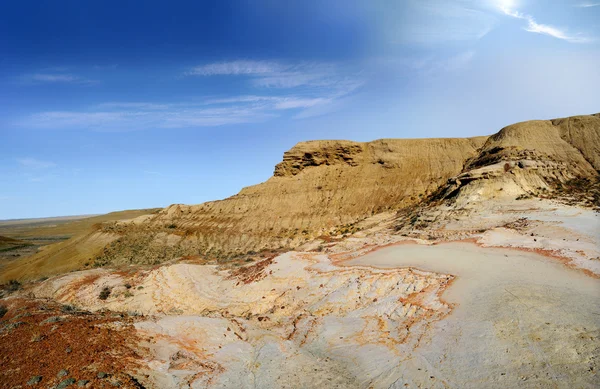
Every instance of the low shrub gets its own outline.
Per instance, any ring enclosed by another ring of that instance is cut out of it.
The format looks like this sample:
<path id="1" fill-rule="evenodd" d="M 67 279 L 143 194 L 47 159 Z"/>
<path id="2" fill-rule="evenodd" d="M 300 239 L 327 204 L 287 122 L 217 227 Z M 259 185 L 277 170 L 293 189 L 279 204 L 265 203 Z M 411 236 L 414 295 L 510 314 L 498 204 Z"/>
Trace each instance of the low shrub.
<path id="1" fill-rule="evenodd" d="M 13 292 L 18 290 L 21 288 L 21 284 L 19 281 L 15 280 L 10 280 L 6 288 L 7 291 Z"/>
<path id="2" fill-rule="evenodd" d="M 101 300 L 105 300 L 110 296 L 111 292 L 110 288 L 108 287 L 104 287 L 100 293 L 99 295 L 99 299 Z"/>

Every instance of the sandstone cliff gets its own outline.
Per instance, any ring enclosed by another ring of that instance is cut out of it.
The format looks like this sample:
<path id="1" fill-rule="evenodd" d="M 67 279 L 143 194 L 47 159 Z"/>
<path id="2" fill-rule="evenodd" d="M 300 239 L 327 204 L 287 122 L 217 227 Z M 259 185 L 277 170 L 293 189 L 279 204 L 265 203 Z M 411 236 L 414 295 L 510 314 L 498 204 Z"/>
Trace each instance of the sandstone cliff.
<path id="1" fill-rule="evenodd" d="M 443 198 L 457 197 L 457 201 L 463 205 L 497 197 L 538 195 L 543 192 L 551 192 L 557 189 L 563 189 L 569 182 L 578 178 L 597 178 L 600 170 L 600 118 L 597 114 L 544 121 L 540 120 L 524 122 L 505 127 L 496 134 L 489 137 L 476 157 L 468 160 L 462 172 L 449 180 L 447 185 L 440 188 Z"/>
<path id="2" fill-rule="evenodd" d="M 104 252 L 100 259 L 100 263 L 115 262 L 162 261 L 178 256 L 199 254 L 219 258 L 254 251 L 293 247 L 307 240 L 333 231 L 338 226 L 347 226 L 372 215 L 419 202 L 451 177 L 461 172 L 465 161 L 476 156 L 486 137 L 466 139 L 417 139 L 413 140 L 387 139 L 364 143 L 345 141 L 317 141 L 300 143 L 284 154 L 283 162 L 276 166 L 274 176 L 262 184 L 244 188 L 240 193 L 225 200 L 190 206 L 184 205 L 173 205 L 153 216 L 136 220 L 132 223 L 106 227 L 123 236 Z"/>
<path id="3" fill-rule="evenodd" d="M 155 214 L 140 217 L 128 222 L 106 223 L 92 234 L 95 250 L 87 260 L 88 266 L 133 263 L 155 264 L 184 256 L 199 256 L 206 259 L 224 259 L 250 252 L 292 248 L 317 237 L 355 232 L 357 222 L 379 213 L 398 210 L 435 201 L 451 201 L 462 207 L 497 197 L 531 196 L 555 190 L 578 178 L 597 178 L 600 167 L 600 114 L 551 120 L 523 122 L 506 127 L 494 135 L 461 139 L 383 139 L 365 143 L 346 141 L 313 141 L 300 143 L 284 154 L 283 161 L 276 166 L 273 177 L 263 183 L 242 189 L 239 194 L 224 200 L 195 205 L 172 205 Z M 97 242 L 105 242 L 103 247 L 97 247 Z"/>

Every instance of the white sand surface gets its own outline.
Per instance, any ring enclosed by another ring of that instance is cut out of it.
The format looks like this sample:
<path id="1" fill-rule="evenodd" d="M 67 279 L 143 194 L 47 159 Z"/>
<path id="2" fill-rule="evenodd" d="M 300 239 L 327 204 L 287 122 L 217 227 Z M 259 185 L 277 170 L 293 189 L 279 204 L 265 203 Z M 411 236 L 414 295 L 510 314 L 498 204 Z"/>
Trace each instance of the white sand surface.
<path id="1" fill-rule="evenodd" d="M 435 245 L 403 245 L 387 247 L 346 262 L 348 266 L 356 265 L 389 268 L 414 267 L 419 269 L 456 275 L 455 281 L 441 297 L 456 306 L 450 315 L 433 326 L 426 341 L 414 353 L 414 358 L 398 367 L 406 373 L 395 387 L 507 388 L 512 387 L 549 388 L 591 388 L 600 386 L 600 380 L 597 371 L 600 354 L 600 280 L 587 276 L 581 271 L 570 269 L 560 262 L 534 253 L 500 248 L 484 248 L 468 243 L 446 243 Z M 430 381 L 428 386 L 421 373 L 425 372 Z"/>

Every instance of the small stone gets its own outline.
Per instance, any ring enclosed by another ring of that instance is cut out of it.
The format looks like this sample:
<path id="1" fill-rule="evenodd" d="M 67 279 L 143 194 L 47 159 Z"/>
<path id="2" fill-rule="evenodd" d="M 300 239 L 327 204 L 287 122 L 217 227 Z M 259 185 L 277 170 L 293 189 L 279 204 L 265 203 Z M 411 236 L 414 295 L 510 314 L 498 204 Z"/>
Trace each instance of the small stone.
<path id="1" fill-rule="evenodd" d="M 79 380 L 77 383 L 78 387 L 85 387 L 89 381 L 90 380 Z"/>
<path id="2" fill-rule="evenodd" d="M 26 384 L 30 386 L 38 384 L 42 379 L 42 376 L 32 376 Z"/>
<path id="3" fill-rule="evenodd" d="M 19 322 L 10 323 L 6 325 L 5 325 L 3 329 L 9 331 L 13 330 L 17 328 L 21 325 L 25 324 L 27 323 L 23 322 L 19 321 Z"/>
<path id="4" fill-rule="evenodd" d="M 73 384 L 75 384 L 76 381 L 75 378 L 68 378 L 57 385 L 56 389 L 64 389 Z"/>
<path id="5" fill-rule="evenodd" d="M 57 378 L 61 378 L 68 375 L 69 373 L 69 371 L 65 369 L 61 369 L 57 374 Z"/>
<path id="6" fill-rule="evenodd" d="M 65 353 L 71 353 L 72 351 L 73 350 L 69 347 L 67 347 L 65 351 L 67 352 Z"/>
<path id="7" fill-rule="evenodd" d="M 40 324 L 55 323 L 62 321 L 63 321 L 62 317 L 58 316 L 52 316 L 54 317 L 50 317 L 42 321 Z"/>
<path id="8" fill-rule="evenodd" d="M 99 372 L 97 375 L 98 378 L 101 379 L 105 378 L 109 375 L 107 373 L 103 372 Z"/>

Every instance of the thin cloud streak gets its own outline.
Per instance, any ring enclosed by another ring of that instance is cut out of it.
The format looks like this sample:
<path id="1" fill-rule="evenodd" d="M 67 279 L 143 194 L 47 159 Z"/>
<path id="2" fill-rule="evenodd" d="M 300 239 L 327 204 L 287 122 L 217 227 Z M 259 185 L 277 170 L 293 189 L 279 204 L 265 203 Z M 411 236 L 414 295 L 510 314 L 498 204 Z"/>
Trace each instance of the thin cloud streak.
<path id="1" fill-rule="evenodd" d="M 198 104 L 187 104 L 183 103 L 169 104 L 143 103 L 107 103 L 98 105 L 96 110 L 83 112 L 73 111 L 52 111 L 37 113 L 23 119 L 18 124 L 28 127 L 42 129 L 87 129 L 103 131 L 117 131 L 140 130 L 150 128 L 183 128 L 202 127 L 261 122 L 280 116 L 282 111 L 305 109 L 330 104 L 335 98 L 316 97 L 276 96 L 235 96 L 230 98 L 209 100 Z"/>
<path id="2" fill-rule="evenodd" d="M 86 110 L 76 111 L 53 111 L 39 112 L 19 120 L 18 125 L 34 128 L 49 129 L 88 129 L 102 131 L 118 131 L 139 130 L 149 128 L 186 128 L 220 126 L 224 125 L 262 122 L 282 115 L 288 111 L 315 110 L 319 107 L 326 107 L 353 93 L 365 83 L 360 72 L 352 71 L 335 64 L 302 62 L 294 65 L 271 61 L 231 61 L 201 65 L 184 74 L 191 76 L 247 76 L 250 86 L 257 90 L 257 94 L 231 96 L 220 98 L 207 98 L 193 103 L 129 102 L 112 101 L 99 104 Z M 274 90 L 287 92 L 279 94 L 260 95 L 261 92 Z M 293 112 L 291 118 L 303 118 L 302 112 Z"/>
<path id="3" fill-rule="evenodd" d="M 506 15 L 515 18 L 527 21 L 528 26 L 524 28 L 526 31 L 546 35 L 573 43 L 587 43 L 592 41 L 592 39 L 581 34 L 574 35 L 570 35 L 566 32 L 556 27 L 548 25 L 537 23 L 535 19 L 531 15 L 525 14 L 515 10 L 513 10 L 505 6 L 499 6 L 500 10 Z"/>
<path id="4" fill-rule="evenodd" d="M 383 7 L 380 11 L 386 38 L 392 44 L 416 44 L 429 46 L 443 43 L 476 41 L 487 35 L 493 28 L 496 22 L 494 16 L 484 10 L 479 9 L 480 3 L 473 1 L 463 1 L 431 0 L 427 1 L 415 0 L 408 0 L 401 2 L 397 2 L 397 6 L 391 12 L 387 7 Z"/>
<path id="5" fill-rule="evenodd" d="M 272 109 L 281 110 L 286 110 L 290 109 L 311 107 L 320 104 L 325 104 L 331 101 L 333 98 L 328 98 L 318 97 L 314 98 L 292 97 L 264 96 L 240 96 L 222 99 L 209 100 L 207 104 L 248 103 L 261 103 L 265 102 L 272 105 Z"/>
<path id="6" fill-rule="evenodd" d="M 584 3 L 576 4 L 575 7 L 584 8 L 588 8 L 600 6 L 600 2 L 594 3 L 586 2 L 588 3 Z"/>
<path id="7" fill-rule="evenodd" d="M 187 76 L 212 76 L 221 75 L 238 76 L 242 75 L 250 77 L 251 85 L 261 88 L 290 89 L 299 87 L 322 88 L 328 88 L 333 90 L 348 91 L 354 90 L 363 83 L 361 76 L 335 64 L 306 62 L 297 64 L 289 64 L 273 61 L 233 61 L 229 62 L 220 62 L 198 66 L 183 74 Z"/>
<path id="8" fill-rule="evenodd" d="M 35 84 L 70 84 L 89 85 L 93 85 L 99 83 L 97 80 L 92 80 L 84 77 L 69 73 L 44 73 L 40 72 L 38 73 L 28 74 L 21 76 L 21 80 L 26 83 Z"/>
<path id="9" fill-rule="evenodd" d="M 195 67 L 184 74 L 187 75 L 212 76 L 219 75 L 246 75 L 267 74 L 276 72 L 280 70 L 280 66 L 278 63 L 266 61 L 238 60 L 237 61 L 213 63 Z"/>
<path id="10" fill-rule="evenodd" d="M 17 159 L 17 162 L 22 166 L 27 168 L 40 169 L 44 169 L 54 167 L 56 166 L 56 163 L 49 161 L 47 161 L 39 160 L 35 158 L 28 157 L 26 158 L 21 158 Z"/>
<path id="11" fill-rule="evenodd" d="M 168 109 L 172 106 L 169 104 L 161 104 L 141 102 L 110 102 L 104 103 L 98 105 L 99 108 L 104 109 L 114 109 L 125 108 L 129 109 L 133 108 L 135 109 L 137 108 L 145 110 L 163 110 Z"/>
<path id="12" fill-rule="evenodd" d="M 150 128 L 179 128 L 213 126 L 257 122 L 264 120 L 271 115 L 267 115 L 259 109 L 242 109 L 234 107 L 219 110 L 211 109 L 196 109 L 192 108 L 174 109 L 159 111 L 129 110 L 112 112 L 112 111 L 85 112 L 69 111 L 53 111 L 38 113 L 22 120 L 19 124 L 23 126 L 41 129 L 88 129 L 102 131 L 121 131 L 140 130 Z"/>

